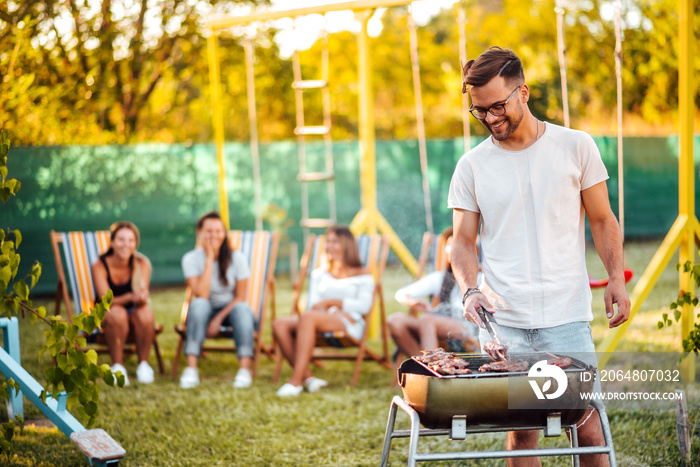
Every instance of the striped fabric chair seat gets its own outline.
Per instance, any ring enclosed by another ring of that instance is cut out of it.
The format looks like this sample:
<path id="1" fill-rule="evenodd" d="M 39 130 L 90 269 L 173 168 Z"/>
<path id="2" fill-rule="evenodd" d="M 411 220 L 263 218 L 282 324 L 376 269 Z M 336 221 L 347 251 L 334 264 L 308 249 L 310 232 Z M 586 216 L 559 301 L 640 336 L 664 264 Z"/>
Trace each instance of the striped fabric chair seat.
<path id="1" fill-rule="evenodd" d="M 109 231 L 86 231 L 56 232 L 52 230 L 50 234 L 53 251 L 57 269 L 58 278 L 56 302 L 56 315 L 60 314 L 61 302 L 65 306 L 68 319 L 71 323 L 73 314 L 90 313 L 95 304 L 96 296 L 91 270 L 91 265 L 98 261 L 100 255 L 109 249 L 110 237 Z M 164 375 L 165 371 L 156 336 L 164 329 L 160 325 L 156 325 L 156 335 L 153 345 L 158 363 L 160 375 Z M 88 342 L 99 344 L 101 348 L 95 349 L 99 353 L 109 353 L 102 336 L 99 332 L 88 337 Z M 136 353 L 135 345 L 127 345 L 124 350 L 125 354 Z M 133 343 L 133 339 L 130 333 L 127 343 Z M 70 295 L 68 290 L 70 284 Z"/>
<path id="2" fill-rule="evenodd" d="M 349 360 L 356 361 L 351 385 L 356 385 L 362 362 L 366 360 L 372 360 L 389 369 L 391 368 L 388 362 L 388 342 L 382 284 L 381 280 L 386 264 L 389 248 L 389 242 L 388 237 L 380 235 L 369 236 L 362 235 L 357 237 L 358 247 L 361 261 L 373 275 L 375 280 L 375 288 L 372 307 L 368 313 L 364 315 L 365 323 L 364 335 L 359 341 L 341 331 L 334 332 L 318 333 L 313 360 L 315 364 L 320 360 Z M 312 271 L 326 264 L 325 250 L 326 236 L 310 234 L 304 252 L 300 261 L 299 278 L 293 288 L 293 298 L 292 313 L 299 313 L 311 309 L 308 300 L 303 309 L 300 303 L 301 293 L 305 282 L 309 281 Z M 382 356 L 370 349 L 367 344 L 370 329 L 374 314 L 377 310 L 380 314 L 380 329 L 382 344 Z M 281 354 L 277 356 L 277 364 L 273 378 L 273 382 L 278 380 L 283 360 Z M 344 349 L 334 351 L 327 348 Z M 351 352 L 345 349 L 357 349 Z"/>
<path id="3" fill-rule="evenodd" d="M 247 302 L 255 314 L 258 325 L 258 330 L 255 334 L 255 351 L 252 373 L 256 374 L 260 352 L 265 352 L 271 359 L 275 348 L 264 343 L 261 335 L 266 321 L 266 310 L 269 304 L 272 320 L 275 316 L 274 276 L 279 238 L 279 234 L 266 231 L 247 231 L 235 230 L 228 233 L 229 244 L 233 250 L 239 250 L 248 262 L 250 269 L 250 277 L 248 281 Z M 181 312 L 181 323 L 174 328 L 179 335 L 178 344 L 171 372 L 173 379 L 177 376 L 179 363 L 184 347 L 186 335 L 186 326 L 187 312 L 191 298 L 191 292 L 188 288 Z M 202 351 L 219 352 L 236 352 L 235 345 L 229 340 L 226 345 L 206 345 L 202 347 Z M 216 339 L 226 338 L 231 340 L 233 332 L 232 326 L 222 326 Z"/>

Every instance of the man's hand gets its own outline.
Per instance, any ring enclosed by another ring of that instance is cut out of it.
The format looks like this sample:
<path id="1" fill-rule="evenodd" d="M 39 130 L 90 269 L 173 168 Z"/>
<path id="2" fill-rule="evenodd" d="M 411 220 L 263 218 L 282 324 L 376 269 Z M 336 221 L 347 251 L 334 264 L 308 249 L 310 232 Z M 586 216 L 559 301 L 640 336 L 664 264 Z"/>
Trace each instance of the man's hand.
<path id="1" fill-rule="evenodd" d="M 477 310 L 480 306 L 487 310 L 491 309 L 491 305 L 485 296 L 481 293 L 473 293 L 466 298 L 464 309 L 464 317 L 469 321 L 474 323 L 483 329 L 485 327 L 482 321 L 477 314 Z"/>
<path id="2" fill-rule="evenodd" d="M 610 320 L 609 324 L 609 328 L 614 328 L 622 324 L 628 320 L 631 307 L 631 303 L 625 285 L 624 279 L 613 280 L 611 279 L 608 284 L 605 291 L 604 300 L 607 318 Z M 614 304 L 617 304 L 617 314 L 614 313 Z"/>

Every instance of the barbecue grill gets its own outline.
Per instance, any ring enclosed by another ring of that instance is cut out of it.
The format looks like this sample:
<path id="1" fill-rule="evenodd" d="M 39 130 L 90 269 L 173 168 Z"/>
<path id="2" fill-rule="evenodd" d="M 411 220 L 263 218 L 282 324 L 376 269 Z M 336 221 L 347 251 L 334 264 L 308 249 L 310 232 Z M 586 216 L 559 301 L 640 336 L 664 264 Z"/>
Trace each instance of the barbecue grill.
<path id="1" fill-rule="evenodd" d="M 538 379 L 529 377 L 528 370 L 507 373 L 479 372 L 478 368 L 485 363 L 493 362 L 487 355 L 456 355 L 469 362 L 472 373 L 464 375 L 441 375 L 414 358 L 404 361 L 397 372 L 404 398 L 394 397 L 390 410 L 382 458 L 382 466 L 388 462 L 391 439 L 409 437 L 409 465 L 414 465 L 416 461 L 537 456 L 574 455 L 574 464 L 578 466 L 578 454 L 608 454 L 611 466 L 615 465 L 611 434 L 603 405 L 594 400 L 590 400 L 596 369 L 580 360 L 571 357 L 572 365 L 563 370 L 566 376 L 567 387 L 563 394 L 555 399 L 538 399 L 529 381 Z M 552 437 L 560 436 L 562 428 L 570 428 L 572 433 L 572 447 L 511 451 L 428 453 L 417 454 L 417 443 L 420 436 L 448 435 L 452 439 L 465 439 L 467 434 L 519 430 L 543 430 L 545 436 Z M 578 447 L 575 426 L 584 415 L 591 404 L 599 413 L 606 445 L 598 447 Z M 551 355 L 545 353 L 511 354 L 510 360 L 526 360 L 531 366 L 540 361 L 550 359 Z M 411 430 L 393 430 L 398 407 L 407 413 L 411 420 Z"/>

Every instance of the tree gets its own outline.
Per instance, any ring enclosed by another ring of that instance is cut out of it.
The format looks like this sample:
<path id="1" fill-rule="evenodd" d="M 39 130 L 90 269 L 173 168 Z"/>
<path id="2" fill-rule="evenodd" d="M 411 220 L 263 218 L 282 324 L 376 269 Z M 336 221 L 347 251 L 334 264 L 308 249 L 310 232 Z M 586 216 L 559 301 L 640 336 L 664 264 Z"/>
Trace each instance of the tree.
<path id="1" fill-rule="evenodd" d="M 269 0 L 175 0 L 156 2 L 115 2 L 111 0 L 0 0 L 0 119 L 21 144 L 47 144 L 155 141 L 170 142 L 213 140 L 208 62 L 204 18 L 232 12 L 237 6 L 266 4 Z M 675 1 L 626 3 L 623 13 L 623 76 L 626 134 L 673 133 L 677 105 L 678 15 Z M 471 59 L 493 44 L 513 48 L 522 57 L 532 93 L 531 108 L 538 118 L 563 123 L 561 84 L 557 54 L 554 0 L 520 2 L 513 0 L 486 2 L 462 0 L 467 14 L 467 52 Z M 616 130 L 613 108 L 616 104 L 613 10 L 608 0 L 564 1 L 570 110 L 573 126 L 600 134 Z M 457 14 L 458 4 L 444 10 L 418 29 L 420 62 L 427 136 L 433 138 L 456 138 L 462 133 Z M 377 132 L 378 138 L 414 138 L 415 116 L 405 7 L 394 7 L 382 12 L 383 31 L 372 40 Z M 274 26 L 259 23 L 254 37 L 256 88 L 260 140 L 293 139 L 294 113 L 291 59 L 280 57 Z M 346 31 L 329 36 L 333 139 L 357 138 L 357 35 Z M 218 31 L 226 139 L 248 140 L 245 63 L 242 42 L 250 27 Z M 301 54 L 304 77 L 320 77 L 321 40 Z M 321 121 L 321 102 L 309 92 L 304 107 L 309 121 Z M 485 135 L 486 131 L 476 120 L 471 121 L 472 134 Z M 700 31 L 700 5 L 695 5 L 695 29 Z M 700 54 L 694 66 L 700 72 Z"/>
<path id="2" fill-rule="evenodd" d="M 110 134 L 115 141 L 128 142 L 139 126 L 143 114 L 154 92 L 168 72 L 174 81 L 182 81 L 188 72 L 179 65 L 192 54 L 201 56 L 206 47 L 201 22 L 203 17 L 230 13 L 237 4 L 267 4 L 270 0 L 171 0 L 155 3 L 144 0 L 131 3 L 115 2 L 111 0 L 93 1 L 28 0 L 21 2 L 3 0 L 0 4 L 0 43 L 13 52 L 5 74 L 26 75 L 25 82 L 31 81 L 32 87 L 48 89 L 58 86 L 64 91 L 57 95 L 29 95 L 27 101 L 36 106 L 45 105 L 57 97 L 61 108 L 74 113 L 73 119 L 81 123 L 85 120 Z M 12 64 L 18 60 L 24 65 L 20 68 Z"/>

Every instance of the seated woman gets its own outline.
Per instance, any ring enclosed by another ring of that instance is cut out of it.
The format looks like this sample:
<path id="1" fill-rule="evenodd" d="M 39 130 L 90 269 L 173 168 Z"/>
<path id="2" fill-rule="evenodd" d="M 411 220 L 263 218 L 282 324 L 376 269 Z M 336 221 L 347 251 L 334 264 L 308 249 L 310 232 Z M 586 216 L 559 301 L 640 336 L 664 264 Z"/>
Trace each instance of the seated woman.
<path id="1" fill-rule="evenodd" d="M 227 323 L 233 327 L 233 337 L 240 366 L 233 383 L 235 388 L 248 388 L 252 382 L 252 375 L 250 369 L 254 352 L 254 342 L 255 318 L 252 310 L 246 301 L 248 279 L 250 275 L 250 270 L 246 260 L 240 252 L 231 250 L 227 237 L 227 231 L 219 214 L 212 211 L 201 216 L 196 224 L 199 247 L 185 254 L 182 260 L 182 267 L 186 282 L 192 293 L 192 299 L 189 305 L 186 323 L 186 340 L 184 350 L 186 358 L 186 366 L 180 380 L 180 387 L 191 388 L 199 385 L 198 361 L 204 341 L 208 337 L 215 337 L 219 334 L 221 325 Z"/>
<path id="2" fill-rule="evenodd" d="M 296 396 L 306 387 L 309 392 L 314 392 L 327 385 L 326 381 L 313 376 L 309 367 L 318 332 L 344 331 L 356 339 L 363 337 L 365 321 L 362 316 L 370 311 L 374 292 L 374 278 L 362 265 L 355 239 L 349 228 L 342 226 L 329 227 L 326 233 L 326 251 L 328 266 L 314 270 L 311 275 L 308 300 L 309 310 L 301 313 L 275 319 L 272 326 L 273 334 L 279 345 L 283 355 L 293 368 L 292 378 L 277 391 L 278 396 Z"/>
<path id="3" fill-rule="evenodd" d="M 121 371 L 125 378 L 125 385 L 129 384 L 127 372 L 123 365 L 124 346 L 130 329 L 133 333 L 137 350 L 139 364 L 136 373 L 138 382 L 148 384 L 154 381 L 154 372 L 147 360 L 155 337 L 154 316 L 149 304 L 149 288 L 152 270 L 150 262 L 145 256 L 137 252 L 140 241 L 139 231 L 133 223 L 121 220 L 110 227 L 110 248 L 91 266 L 93 279 L 97 296 L 101 298 L 110 289 L 113 293 L 113 299 L 110 309 L 102 323 L 102 331 L 108 346 L 112 361 L 112 373 Z"/>
<path id="4" fill-rule="evenodd" d="M 449 260 L 452 241 L 452 227 L 448 227 L 441 235 L 445 240 L 448 265 L 445 271 L 435 271 L 418 280 L 398 290 L 395 295 L 396 300 L 403 305 L 410 307 L 410 314 L 396 313 L 390 315 L 387 321 L 390 333 L 396 344 L 399 351 L 409 356 L 419 355 L 421 350 L 431 350 L 436 348 L 440 339 L 447 340 L 449 351 L 458 352 L 479 350 L 478 328 L 463 317 L 462 294 L 456 283 Z M 438 297 L 438 304 L 434 308 L 428 298 L 432 296 Z"/>

